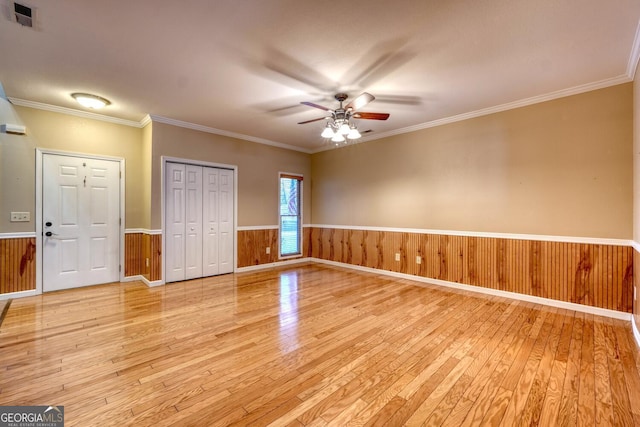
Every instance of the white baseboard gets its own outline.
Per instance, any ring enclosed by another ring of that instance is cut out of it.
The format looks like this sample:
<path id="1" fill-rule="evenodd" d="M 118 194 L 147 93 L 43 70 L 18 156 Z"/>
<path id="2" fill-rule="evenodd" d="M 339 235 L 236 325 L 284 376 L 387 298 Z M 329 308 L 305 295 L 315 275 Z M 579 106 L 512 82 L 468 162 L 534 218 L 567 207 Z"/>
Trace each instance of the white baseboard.
<path id="1" fill-rule="evenodd" d="M 631 322 L 632 324 L 632 329 L 634 337 L 636 341 L 637 346 L 640 347 L 640 332 L 637 327 L 636 323 L 632 316 Z"/>
<path id="2" fill-rule="evenodd" d="M 240 273 L 253 271 L 267 269 L 284 266 L 290 265 L 310 262 L 316 259 L 306 258 L 297 258 L 289 260 L 263 264 L 251 266 L 236 268 L 235 273 Z"/>
<path id="3" fill-rule="evenodd" d="M 127 282 L 140 281 L 144 283 L 149 287 L 154 287 L 162 285 L 165 283 L 161 280 L 153 281 L 149 281 L 145 276 L 141 275 L 136 275 L 134 276 L 130 276 L 124 277 L 121 281 L 122 283 Z"/>
<path id="4" fill-rule="evenodd" d="M 0 294 L 0 300 L 3 300 L 19 298 L 38 295 L 38 294 L 37 290 L 30 290 L 28 291 L 24 291 L 14 292 L 10 293 Z"/>
<path id="5" fill-rule="evenodd" d="M 349 268 L 356 270 L 411 280 L 421 283 L 437 285 L 462 290 L 481 293 L 550 306 L 607 317 L 623 320 L 632 320 L 632 314 L 618 311 L 588 306 L 580 304 L 561 301 L 511 292 L 458 283 L 395 272 L 325 260 L 314 258 L 310 258 L 311 261 L 334 266 Z"/>

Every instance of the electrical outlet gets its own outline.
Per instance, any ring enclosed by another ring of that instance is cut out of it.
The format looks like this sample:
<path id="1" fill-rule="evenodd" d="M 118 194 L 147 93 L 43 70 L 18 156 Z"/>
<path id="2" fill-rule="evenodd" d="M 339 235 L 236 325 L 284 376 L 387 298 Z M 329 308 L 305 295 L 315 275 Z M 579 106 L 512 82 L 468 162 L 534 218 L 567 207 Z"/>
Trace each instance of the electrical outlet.
<path id="1" fill-rule="evenodd" d="M 149 267 L 149 258 L 147 258 L 145 259 L 146 267 Z"/>
<path id="2" fill-rule="evenodd" d="M 11 212 L 10 222 L 29 222 L 30 220 L 30 212 Z"/>
<path id="3" fill-rule="evenodd" d="M 266 247 L 266 254 L 270 254 L 270 247 Z"/>
<path id="4" fill-rule="evenodd" d="M 422 256 L 418 255 L 416 257 L 416 264 L 421 264 L 421 257 Z"/>
<path id="5" fill-rule="evenodd" d="M 400 261 L 401 257 L 400 259 L 400 253 L 396 253 L 395 256 L 395 261 Z"/>

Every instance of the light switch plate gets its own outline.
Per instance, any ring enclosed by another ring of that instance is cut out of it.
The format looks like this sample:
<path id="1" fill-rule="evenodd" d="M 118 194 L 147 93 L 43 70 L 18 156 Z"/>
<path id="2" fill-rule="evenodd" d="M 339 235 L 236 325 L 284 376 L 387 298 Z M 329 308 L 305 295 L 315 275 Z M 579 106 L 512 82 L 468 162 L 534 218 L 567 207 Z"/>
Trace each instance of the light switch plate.
<path id="1" fill-rule="evenodd" d="M 395 261 L 400 261 L 400 253 L 396 253 L 395 256 Z"/>
<path id="2" fill-rule="evenodd" d="M 416 264 L 421 264 L 421 257 L 422 256 L 418 255 L 416 257 Z"/>

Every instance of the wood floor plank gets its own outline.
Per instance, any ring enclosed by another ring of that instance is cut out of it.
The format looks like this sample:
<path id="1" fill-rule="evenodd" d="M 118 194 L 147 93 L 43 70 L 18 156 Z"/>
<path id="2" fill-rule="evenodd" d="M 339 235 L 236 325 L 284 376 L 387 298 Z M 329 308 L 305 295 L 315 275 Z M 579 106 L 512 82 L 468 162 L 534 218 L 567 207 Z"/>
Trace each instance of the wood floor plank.
<path id="1" fill-rule="evenodd" d="M 491 296 L 317 264 L 308 264 L 201 279 L 151 288 L 139 282 L 102 285 L 13 300 L 0 329 L 0 405 L 52 404 L 64 405 L 67 425 L 204 426 L 253 425 L 291 426 L 512 425 L 640 425 L 640 357 L 627 322 Z M 504 270 L 488 269 L 474 272 L 487 286 L 498 288 L 511 279 Z M 527 280 L 526 265 L 517 277 Z M 456 240 L 436 244 L 457 245 Z M 543 281 L 545 269 L 536 280 Z"/>

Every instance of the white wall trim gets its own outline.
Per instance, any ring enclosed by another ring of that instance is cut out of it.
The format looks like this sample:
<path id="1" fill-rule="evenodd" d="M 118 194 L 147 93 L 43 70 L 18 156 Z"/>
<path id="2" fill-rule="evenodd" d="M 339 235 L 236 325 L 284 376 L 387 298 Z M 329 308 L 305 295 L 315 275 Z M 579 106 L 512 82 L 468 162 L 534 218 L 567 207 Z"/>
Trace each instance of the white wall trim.
<path id="1" fill-rule="evenodd" d="M 14 292 L 10 293 L 0 294 L 0 300 L 5 300 L 17 298 L 21 298 L 25 297 L 34 296 L 38 294 L 37 290 L 29 290 L 27 291 L 22 291 Z"/>
<path id="2" fill-rule="evenodd" d="M 630 244 L 637 252 L 640 252 L 640 243 L 637 242 L 631 239 Z"/>
<path id="3" fill-rule="evenodd" d="M 245 231 L 260 230 L 279 229 L 279 225 L 258 225 L 254 226 L 241 226 L 237 227 L 238 232 L 239 231 Z M 302 224 L 302 229 L 312 227 L 312 225 L 307 224 Z"/>
<path id="4" fill-rule="evenodd" d="M 310 150 L 299 147 L 277 142 L 262 138 L 242 134 L 223 130 L 188 122 L 155 115 L 150 115 L 152 121 L 189 129 L 224 136 L 276 147 L 311 154 Z"/>
<path id="5" fill-rule="evenodd" d="M 632 246 L 631 240 L 621 239 L 595 238 L 545 235 L 486 232 L 428 229 L 400 228 L 386 227 L 362 226 L 329 225 L 323 224 L 313 224 L 308 227 L 360 230 L 373 231 L 398 232 L 403 232 L 421 234 L 451 235 L 456 236 L 481 237 L 520 240 L 547 241 L 554 242 L 577 243 L 626 246 Z"/>
<path id="6" fill-rule="evenodd" d="M 505 291 L 458 283 L 395 272 L 325 260 L 314 258 L 310 258 L 310 260 L 318 263 L 341 267 L 372 273 L 410 280 L 416 282 L 440 286 L 502 297 L 571 310 L 623 320 L 631 320 L 632 314 L 618 311 L 593 307 L 575 303 L 566 302 L 545 298 Z"/>
<path id="7" fill-rule="evenodd" d="M 640 57 L 640 22 L 639 20 L 635 35 L 627 67 L 627 76 L 633 80 Z"/>
<path id="8" fill-rule="evenodd" d="M 289 259 L 277 262 L 268 263 L 257 265 L 237 268 L 235 273 L 241 273 L 267 269 L 273 268 L 310 262 L 315 260 L 307 257 L 303 257 L 301 258 Z"/>
<path id="9" fill-rule="evenodd" d="M 9 232 L 7 233 L 0 233 L 0 239 L 8 239 L 27 238 L 35 238 L 37 233 L 33 232 Z"/>
<path id="10" fill-rule="evenodd" d="M 421 130 L 470 119 L 518 108 L 557 99 L 579 94 L 616 85 L 632 81 L 633 75 L 629 76 L 629 69 L 627 74 L 556 91 L 549 93 L 494 106 L 457 115 L 442 118 L 416 125 L 381 133 L 371 134 L 371 136 L 362 137 L 360 141 L 365 142 Z M 317 153 L 336 148 L 332 145 L 327 145 L 311 151 L 311 155 Z"/>
<path id="11" fill-rule="evenodd" d="M 10 102 L 15 105 L 42 110 L 74 116 L 102 121 L 138 128 L 143 128 L 142 121 L 137 121 L 124 119 L 75 109 L 26 100 L 17 98 L 9 97 Z"/>
<path id="12" fill-rule="evenodd" d="M 279 225 L 260 225 L 256 226 L 241 226 L 237 227 L 237 231 L 243 231 L 262 230 L 279 229 Z"/>
<path id="13" fill-rule="evenodd" d="M 145 276 L 141 275 L 137 275 L 133 276 L 127 276 L 120 282 L 125 283 L 139 281 L 144 283 L 145 284 L 149 287 L 153 287 L 160 286 L 166 284 L 161 280 L 153 281 L 149 281 Z"/>
<path id="14" fill-rule="evenodd" d="M 160 229 L 155 230 L 140 228 L 132 228 L 128 229 L 125 229 L 125 234 L 142 233 L 142 234 L 153 235 L 158 235 L 162 234 L 162 230 Z"/>
<path id="15" fill-rule="evenodd" d="M 640 347 L 640 332 L 637 327 L 636 324 L 636 323 L 632 316 L 631 320 L 632 326 L 632 330 L 634 337 L 636 341 L 637 346 Z"/>

